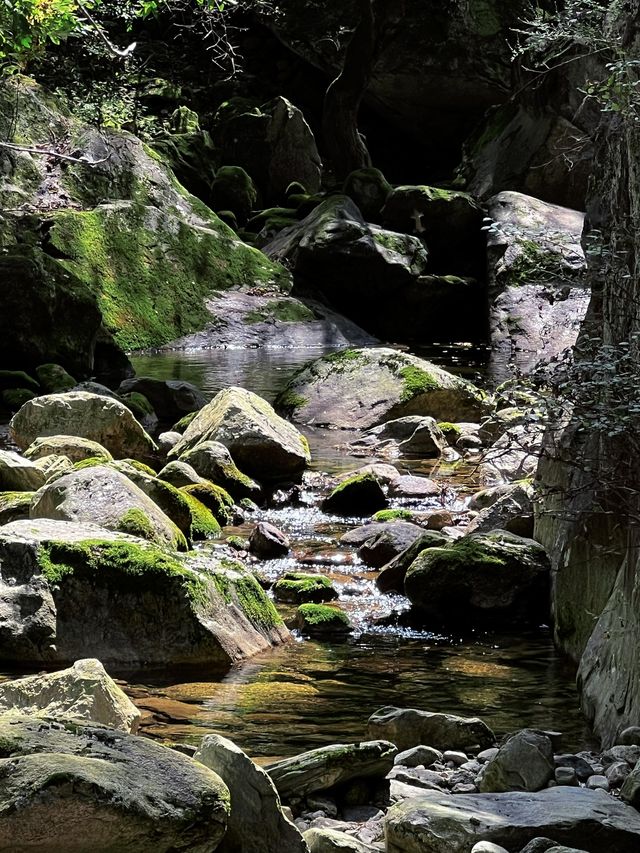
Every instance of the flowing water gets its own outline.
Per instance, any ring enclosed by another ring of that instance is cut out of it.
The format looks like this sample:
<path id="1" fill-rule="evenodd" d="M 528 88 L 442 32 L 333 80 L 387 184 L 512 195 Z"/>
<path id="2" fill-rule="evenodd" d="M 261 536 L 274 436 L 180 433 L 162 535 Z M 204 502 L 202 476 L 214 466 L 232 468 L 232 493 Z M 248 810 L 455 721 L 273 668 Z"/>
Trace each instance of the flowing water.
<path id="1" fill-rule="evenodd" d="M 300 638 L 234 667 L 226 676 L 187 681 L 183 673 L 127 674 L 123 686 L 146 714 L 141 731 L 153 737 L 194 744 L 211 730 L 227 735 L 258 760 L 288 755 L 325 744 L 365 738 L 369 714 L 386 704 L 483 717 L 498 734 L 527 726 L 563 732 L 563 749 L 577 749 L 593 744 L 578 708 L 573 667 L 555 652 L 547 626 L 516 635 L 441 636 L 403 626 L 407 602 L 401 596 L 380 594 L 375 584 L 375 574 L 360 562 L 354 550 L 338 544 L 339 535 L 362 521 L 327 516 L 319 510 L 317 489 L 324 485 L 319 471 L 334 475 L 369 462 L 344 450 L 353 433 L 305 429 L 313 454 L 312 471 L 300 505 L 260 510 L 245 526 L 225 531 L 245 536 L 258 518 L 267 519 L 288 533 L 293 545 L 292 557 L 262 564 L 261 571 L 271 581 L 288 569 L 319 571 L 331 577 L 340 593 L 338 603 L 349 615 L 356 629 L 350 640 L 321 643 Z M 243 386 L 271 400 L 301 365 L 321 354 L 317 349 L 225 349 L 146 354 L 133 359 L 137 374 L 166 379 L 184 379 L 211 393 L 232 384 Z M 420 509 L 443 505 L 456 510 L 474 487 L 474 469 L 419 460 L 397 466 L 441 479 L 442 495 L 408 504 Z M 479 365 L 472 351 L 428 353 L 437 362 L 477 379 Z M 283 608 L 283 617 L 291 616 L 294 608 Z M 0 446 L 6 438 L 6 430 L 0 429 Z"/>

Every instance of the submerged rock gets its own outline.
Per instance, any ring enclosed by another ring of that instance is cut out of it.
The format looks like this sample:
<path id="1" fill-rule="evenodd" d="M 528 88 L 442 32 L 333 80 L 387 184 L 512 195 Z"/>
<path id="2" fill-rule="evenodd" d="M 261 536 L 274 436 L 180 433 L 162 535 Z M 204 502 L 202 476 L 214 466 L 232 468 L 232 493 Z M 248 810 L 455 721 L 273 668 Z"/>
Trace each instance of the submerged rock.
<path id="1" fill-rule="evenodd" d="M 200 411 L 187 427 L 181 440 L 169 453 L 170 458 L 178 458 L 204 442 L 213 441 L 219 442 L 227 448 L 242 470 L 259 479 L 274 480 L 294 476 L 302 472 L 310 460 L 310 454 L 306 440 L 293 425 L 278 416 L 270 405 L 258 395 L 238 387 L 232 387 L 220 391 L 212 401 Z"/>
<path id="2" fill-rule="evenodd" d="M 446 714 L 387 706 L 378 710 L 369 718 L 367 726 L 368 735 L 372 737 L 380 737 L 393 741 L 400 751 L 421 745 L 426 745 L 442 751 L 449 749 L 466 749 L 472 745 L 477 745 L 483 748 L 493 745 L 495 737 L 490 728 L 478 717 L 469 718 Z"/>
<path id="3" fill-rule="evenodd" d="M 131 457 L 145 459 L 155 451 L 155 444 L 125 405 L 117 400 L 87 392 L 70 392 L 39 397 L 28 402 L 14 415 L 10 425 L 11 436 L 19 447 L 26 449 L 37 439 L 46 436 L 69 435 L 87 438 L 102 445 L 116 458 Z"/>
<path id="4" fill-rule="evenodd" d="M 382 740 L 375 740 L 356 744 L 334 745 L 323 747 L 268 765 L 266 769 L 280 795 L 286 799 L 293 796 L 305 796 L 312 793 L 333 788 L 337 785 L 357 779 L 383 779 L 393 766 L 393 760 L 397 750 L 393 744 Z"/>
<path id="5" fill-rule="evenodd" d="M 477 420 L 488 407 L 483 393 L 469 382 L 415 356 L 387 348 L 373 348 L 342 351 L 325 356 L 307 365 L 293 377 L 275 402 L 276 407 L 290 415 L 295 422 L 349 429 L 366 429 L 393 419 L 414 415 L 430 416 L 440 421 Z"/>
<path id="6" fill-rule="evenodd" d="M 0 717 L 0 810 L 3 816 L 0 826 L 0 848 L 17 853 L 37 850 L 41 853 L 52 853 L 72 849 L 97 853 L 167 853 L 187 849 L 192 853 L 214 853 L 225 833 L 229 810 L 229 792 L 219 776 L 201 764 L 149 740 L 101 726 L 51 722 L 10 714 Z"/>
<path id="7" fill-rule="evenodd" d="M 63 719 L 97 723 L 126 732 L 135 732 L 142 714 L 118 685 L 109 677 L 100 661 L 95 659 L 83 659 L 75 662 L 72 667 L 50 674 L 29 676 L 0 684 L 0 712 L 18 711 L 26 715 L 52 719 Z"/>

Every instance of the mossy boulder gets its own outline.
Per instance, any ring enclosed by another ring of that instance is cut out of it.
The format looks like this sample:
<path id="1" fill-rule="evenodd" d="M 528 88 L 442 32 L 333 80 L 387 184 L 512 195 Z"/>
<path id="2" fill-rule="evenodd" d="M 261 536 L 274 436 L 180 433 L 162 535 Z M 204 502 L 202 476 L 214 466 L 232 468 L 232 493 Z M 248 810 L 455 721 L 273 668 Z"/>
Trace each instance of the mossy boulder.
<path id="1" fill-rule="evenodd" d="M 302 634 L 322 639 L 328 637 L 344 636 L 352 632 L 353 628 L 347 615 L 339 608 L 317 603 L 305 603 L 296 610 L 296 626 Z"/>
<path id="2" fill-rule="evenodd" d="M 212 483 L 200 483 L 182 487 L 181 492 L 189 495 L 195 498 L 211 511 L 218 524 L 223 525 L 230 524 L 233 516 L 233 511 L 234 501 L 225 489 Z"/>
<path id="3" fill-rule="evenodd" d="M 86 523 L 95 523 L 108 529 L 132 534 L 163 546 L 186 550 L 186 542 L 183 534 L 162 510 L 146 494 L 125 475 L 104 464 L 77 470 L 58 479 L 40 489 L 34 497 L 30 510 L 30 517 L 34 519 L 45 518 Z"/>
<path id="4" fill-rule="evenodd" d="M 0 369 L 0 391 L 19 389 L 29 390 L 36 394 L 40 393 L 40 387 L 38 382 L 30 375 L 22 370 L 14 370 Z"/>
<path id="5" fill-rule="evenodd" d="M 256 207 L 258 196 L 256 188 L 251 177 L 242 167 L 226 165 L 218 168 L 212 187 L 212 206 L 215 211 L 231 211 L 240 225 L 245 224 L 252 210 Z"/>
<path id="6" fill-rule="evenodd" d="M 11 436 L 18 446 L 25 449 L 41 437 L 64 435 L 78 436 L 99 443 L 117 458 L 132 456 L 144 459 L 153 454 L 156 448 L 155 444 L 125 405 L 111 398 L 82 391 L 75 391 L 62 394 L 47 395 L 28 402 L 14 415 L 10 425 Z"/>
<path id="7" fill-rule="evenodd" d="M 358 550 L 358 554 L 364 563 L 371 567 L 380 569 L 400 554 L 404 552 L 417 540 L 421 538 L 424 533 L 424 529 L 416 524 L 399 520 L 387 522 L 382 525 L 383 529 L 379 530 L 362 544 Z"/>
<path id="8" fill-rule="evenodd" d="M 0 489 L 8 491 L 33 491 L 44 485 L 46 478 L 44 473 L 31 461 L 12 451 L 0 450 Z"/>
<path id="9" fill-rule="evenodd" d="M 71 662 L 91 654 L 114 668 L 165 667 L 171 665 L 199 665 L 219 672 L 289 636 L 273 606 L 253 576 L 239 563 L 228 564 L 200 555 L 182 559 L 143 540 L 90 524 L 43 520 L 15 521 L 0 530 L 0 558 L 3 568 L 0 592 L 4 615 L 0 628 L 0 654 L 1 660 L 33 664 Z"/>
<path id="10" fill-rule="evenodd" d="M 486 396 L 471 383 L 415 356 L 387 348 L 349 349 L 330 354 L 308 364 L 293 377 L 275 402 L 275 406 L 297 422 L 350 429 L 366 429 L 393 419 L 414 415 L 430 416 L 438 420 L 476 421 L 490 409 Z"/>
<path id="11" fill-rule="evenodd" d="M 99 725 L 46 721 L 16 714 L 0 716 L 0 738 L 2 745 L 0 764 L 0 801 L 5 817 L 0 828 L 0 847 L 17 852 L 35 849 L 46 853 L 73 848 L 98 853 L 169 853 L 182 847 L 196 853 L 208 853 L 217 847 L 225 832 L 229 813 L 229 792 L 219 776 L 203 765 L 149 740 Z"/>
<path id="12" fill-rule="evenodd" d="M 79 462 L 89 458 L 100 459 L 105 462 L 111 461 L 113 457 L 107 449 L 97 442 L 80 436 L 70 435 L 51 435 L 36 438 L 34 442 L 26 449 L 24 454 L 25 458 L 35 461 L 51 455 L 65 456 L 72 462 Z"/>
<path id="13" fill-rule="evenodd" d="M 549 619 L 550 595 L 550 567 L 548 558 L 542 546 L 532 540 L 497 530 L 486 534 L 471 534 L 444 548 L 430 548 L 422 552 L 407 570 L 404 585 L 405 593 L 414 607 L 432 622 L 440 624 L 520 624 L 524 622 L 538 624 Z"/>
<path id="14" fill-rule="evenodd" d="M 180 460 L 170 462 L 159 471 L 158 476 L 161 479 L 177 488 L 206 482 L 206 479 L 200 476 L 190 464 Z"/>
<path id="15" fill-rule="evenodd" d="M 255 499 L 261 495 L 261 487 L 253 480 L 241 472 L 234 462 L 228 449 L 218 441 L 203 441 L 181 455 L 180 461 L 192 467 L 199 476 L 222 487 L 237 500 L 247 497 Z"/>
<path id="16" fill-rule="evenodd" d="M 76 386 L 77 382 L 61 365 L 53 363 L 48 363 L 36 367 L 36 375 L 43 390 L 46 394 L 61 393 L 71 390 Z"/>
<path id="17" fill-rule="evenodd" d="M 346 515 L 359 516 L 368 515 L 387 506 L 387 498 L 380 482 L 373 473 L 360 473 L 347 478 L 340 483 L 322 502 L 322 508 L 325 512 Z"/>
<path id="18" fill-rule="evenodd" d="M 210 509 L 194 496 L 186 492 L 181 492 L 186 503 L 190 516 L 189 531 L 188 535 L 191 540 L 196 541 L 214 538 L 220 535 L 221 531 L 221 526 Z"/>
<path id="19" fill-rule="evenodd" d="M 169 458 L 180 458 L 188 451 L 207 441 L 216 441 L 226 446 L 239 467 L 249 475 L 261 480 L 273 481 L 299 475 L 310 461 L 310 454 L 306 440 L 295 427 L 277 415 L 272 406 L 259 396 L 242 388 L 232 387 L 220 391 L 212 401 L 199 412 L 184 432 L 182 440 L 170 451 Z"/>
<path id="20" fill-rule="evenodd" d="M 29 518 L 29 508 L 34 493 L 26 491 L 2 491 L 0 494 L 0 526 L 17 520 Z"/>
<path id="21" fill-rule="evenodd" d="M 373 738 L 382 738 L 390 740 L 395 743 L 398 749 L 403 751 L 419 745 L 428 745 L 441 751 L 449 749 L 464 750 L 475 744 L 483 749 L 494 745 L 496 739 L 494 733 L 484 721 L 477 717 L 462 717 L 457 715 L 407 708 L 385 706 L 372 714 L 367 721 L 367 736 Z"/>
<path id="22" fill-rule="evenodd" d="M 404 583 L 407 570 L 415 561 L 424 550 L 431 548 L 444 548 L 451 544 L 450 537 L 437 531 L 423 531 L 405 550 L 390 559 L 387 563 L 383 565 L 376 579 L 376 584 L 382 592 L 393 592 L 404 593 Z"/>
<path id="23" fill-rule="evenodd" d="M 392 188 L 380 170 L 375 168 L 363 168 L 351 172 L 345 180 L 343 187 L 343 193 L 351 198 L 358 207 L 367 221 L 372 222 L 379 222 L 381 218 L 381 211 Z"/>
<path id="24" fill-rule="evenodd" d="M 27 402 L 35 398 L 38 395 L 29 389 L 19 388 L 14 389 L 8 389 L 1 392 L 0 397 L 1 407 L 12 413 L 17 411 Z"/>
<path id="25" fill-rule="evenodd" d="M 273 590 L 275 599 L 282 602 L 300 604 L 307 602 L 320 603 L 336 599 L 338 594 L 330 579 L 324 575 L 299 572 L 286 572 L 275 584 Z"/>

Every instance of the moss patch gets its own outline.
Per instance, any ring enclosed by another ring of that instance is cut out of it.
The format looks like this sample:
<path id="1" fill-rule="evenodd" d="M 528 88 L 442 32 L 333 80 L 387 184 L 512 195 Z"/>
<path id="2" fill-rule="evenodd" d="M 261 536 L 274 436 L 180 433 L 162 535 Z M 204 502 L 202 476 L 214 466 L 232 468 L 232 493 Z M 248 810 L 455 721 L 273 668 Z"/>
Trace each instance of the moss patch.
<path id="1" fill-rule="evenodd" d="M 183 496 L 187 502 L 189 511 L 191 515 L 190 538 L 195 541 L 216 537 L 220 535 L 221 531 L 220 525 L 210 510 L 195 497 L 187 492 L 183 492 Z"/>
<path id="2" fill-rule="evenodd" d="M 149 540 L 153 540 L 155 534 L 153 526 L 145 512 L 137 508 L 133 508 L 125 512 L 118 525 L 118 529 L 122 532 Z"/>
<path id="3" fill-rule="evenodd" d="M 282 621 L 275 607 L 253 575 L 246 572 L 244 565 L 229 561 L 231 570 L 238 572 L 237 576 L 231 577 L 222 573 L 212 574 L 212 579 L 218 591 L 225 602 L 230 604 L 236 599 L 245 615 L 254 627 L 260 631 L 267 632 L 281 625 Z"/>
<path id="4" fill-rule="evenodd" d="M 410 510 L 402 509 L 386 509 L 376 512 L 373 516 L 373 521 L 381 523 L 392 522 L 392 521 L 401 520 L 411 521 L 413 518 L 413 514 Z"/>
<path id="5" fill-rule="evenodd" d="M 58 586 L 67 578 L 75 576 L 87 579 L 98 579 L 115 588 L 141 588 L 140 581 L 148 577 L 151 585 L 153 577 L 158 575 L 179 579 L 182 588 L 193 605 L 203 604 L 208 594 L 206 581 L 184 566 L 174 558 L 153 546 L 134 543 L 107 542 L 98 540 L 88 540 L 80 543 L 52 543 L 40 546 L 38 553 L 39 566 L 43 576 L 51 585 Z"/>
<path id="6" fill-rule="evenodd" d="M 307 603 L 300 606 L 297 611 L 298 624 L 304 629 L 318 630 L 329 633 L 333 631 L 346 632 L 350 630 L 351 626 L 348 617 L 340 609 L 322 604 Z"/>
<path id="7" fill-rule="evenodd" d="M 271 300 L 265 304 L 262 308 L 252 311 L 245 315 L 244 320 L 247 324 L 254 324 L 272 320 L 276 320 L 282 322 L 309 322 L 315 319 L 313 311 L 303 304 L 293 300 Z"/>
<path id="8" fill-rule="evenodd" d="M 173 425 L 172 430 L 181 434 L 185 432 L 190 423 L 196 418 L 199 413 L 200 412 L 196 411 L 187 414 L 178 421 Z"/>
<path id="9" fill-rule="evenodd" d="M 324 575 L 305 573 L 288 572 L 274 585 L 274 594 L 277 600 L 296 603 L 307 602 L 320 602 L 332 600 L 338 597 L 337 593 L 330 579 Z"/>
<path id="10" fill-rule="evenodd" d="M 234 505 L 234 501 L 225 489 L 212 483 L 202 483 L 181 487 L 179 491 L 196 499 L 201 503 L 211 512 L 219 525 L 228 525 L 232 519 L 232 514 L 231 510 Z"/>
<path id="11" fill-rule="evenodd" d="M 438 389 L 439 385 L 436 379 L 428 372 L 420 368 L 410 365 L 402 368 L 398 373 L 403 380 L 404 384 L 401 394 L 401 402 L 407 402 L 424 393 Z"/>

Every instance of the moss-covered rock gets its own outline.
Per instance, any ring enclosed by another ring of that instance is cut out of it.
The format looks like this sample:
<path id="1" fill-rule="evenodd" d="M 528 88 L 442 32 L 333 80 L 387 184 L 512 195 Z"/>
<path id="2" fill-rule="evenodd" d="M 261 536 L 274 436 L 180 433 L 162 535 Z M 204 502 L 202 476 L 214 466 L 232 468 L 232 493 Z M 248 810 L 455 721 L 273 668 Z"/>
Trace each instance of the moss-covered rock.
<path id="1" fill-rule="evenodd" d="M 39 384 L 34 378 L 24 371 L 20 370 L 12 370 L 0 369 L 0 391 L 20 389 L 23 390 L 29 390 L 36 395 L 40 390 Z"/>
<path id="2" fill-rule="evenodd" d="M 336 607 L 314 603 L 305 603 L 296 610 L 296 626 L 303 634 L 320 638 L 348 634 L 353 630 L 349 619 L 343 611 Z"/>
<path id="3" fill-rule="evenodd" d="M 229 525 L 232 519 L 234 502 L 233 499 L 226 490 L 219 486 L 212 483 L 199 483 L 182 487 L 181 491 L 195 498 L 211 511 L 218 524 L 223 525 Z"/>
<path id="4" fill-rule="evenodd" d="M 80 436 L 70 435 L 51 435 L 36 438 L 24 452 L 25 459 L 36 460 L 53 455 L 59 455 L 67 457 L 71 462 L 78 462 L 91 458 L 108 462 L 112 460 L 112 455 L 107 449 L 97 442 Z"/>
<path id="5" fill-rule="evenodd" d="M 183 490 L 182 494 L 189 512 L 190 513 L 189 536 L 191 540 L 198 541 L 218 537 L 222 531 L 219 523 L 210 509 L 194 496 Z"/>
<path id="6" fill-rule="evenodd" d="M 0 526 L 17 520 L 29 518 L 29 509 L 34 493 L 35 492 L 21 491 L 17 492 L 13 491 L 2 491 L 0 494 Z"/>
<path id="7" fill-rule="evenodd" d="M 247 497 L 257 499 L 261 493 L 261 487 L 253 480 L 241 472 L 234 462 L 228 449 L 218 441 L 203 441 L 181 455 L 180 461 L 192 467 L 198 475 L 222 487 L 237 500 Z"/>
<path id="8" fill-rule="evenodd" d="M 219 168 L 212 186 L 213 210 L 231 211 L 235 216 L 239 224 L 243 225 L 249 217 L 251 212 L 256 206 L 258 196 L 256 188 L 251 177 L 242 167 L 226 165 Z"/>
<path id="9" fill-rule="evenodd" d="M 57 393 L 61 393 L 71 390 L 76 386 L 77 382 L 61 365 L 53 363 L 38 365 L 35 372 L 41 387 L 46 394 Z"/>
<path id="10" fill-rule="evenodd" d="M 431 548 L 446 548 L 451 542 L 451 538 L 442 533 L 434 531 L 425 531 L 419 536 L 403 551 L 395 556 L 382 566 L 381 570 L 376 579 L 376 584 L 381 591 L 386 593 L 392 591 L 403 593 L 405 577 L 408 569 L 421 554 L 425 550 Z"/>
<path id="11" fill-rule="evenodd" d="M 381 218 L 381 211 L 392 188 L 380 170 L 375 168 L 364 168 L 353 171 L 346 177 L 342 191 L 354 201 L 367 221 L 374 222 L 379 222 Z"/>
<path id="12" fill-rule="evenodd" d="M 378 478 L 372 473 L 360 473 L 347 478 L 340 483 L 322 502 L 322 507 L 325 512 L 347 515 L 368 515 L 387 506 L 387 498 Z"/>
<path id="13" fill-rule="evenodd" d="M 282 602 L 300 604 L 307 602 L 320 603 L 336 599 L 338 594 L 330 579 L 324 575 L 299 572 L 288 572 L 275 583 L 273 590 L 275 599 Z"/>
<path id="14" fill-rule="evenodd" d="M 413 355 L 386 348 L 343 350 L 323 357 L 307 365 L 294 376 L 275 402 L 276 407 L 288 414 L 294 421 L 348 429 L 372 427 L 390 420 L 411 415 L 431 416 L 438 419 L 475 421 L 491 408 L 484 394 L 471 383 Z"/>
<path id="15" fill-rule="evenodd" d="M 550 574 L 548 557 L 539 543 L 499 530 L 486 534 L 474 534 L 462 538 L 445 548 L 431 548 L 422 552 L 407 570 L 404 585 L 405 593 L 414 607 L 438 624 L 472 624 L 485 621 L 492 624 L 532 622 L 537 624 L 548 619 Z"/>
<path id="16" fill-rule="evenodd" d="M 67 662 L 91 655 L 110 665 L 122 667 L 197 665 L 219 670 L 286 638 L 287 632 L 264 591 L 240 563 L 226 565 L 204 556 L 180 558 L 140 539 L 92 525 L 48 520 L 15 521 L 0 530 L 0 557 L 3 567 L 0 592 L 6 606 L 0 655 L 4 661 L 39 662 Z M 31 602 L 29 615 L 25 617 L 24 601 Z"/>
<path id="17" fill-rule="evenodd" d="M 24 388 L 6 389 L 0 393 L 0 408 L 3 408 L 9 412 L 13 413 L 17 411 L 28 401 L 34 399 L 37 395 L 31 390 Z"/>

